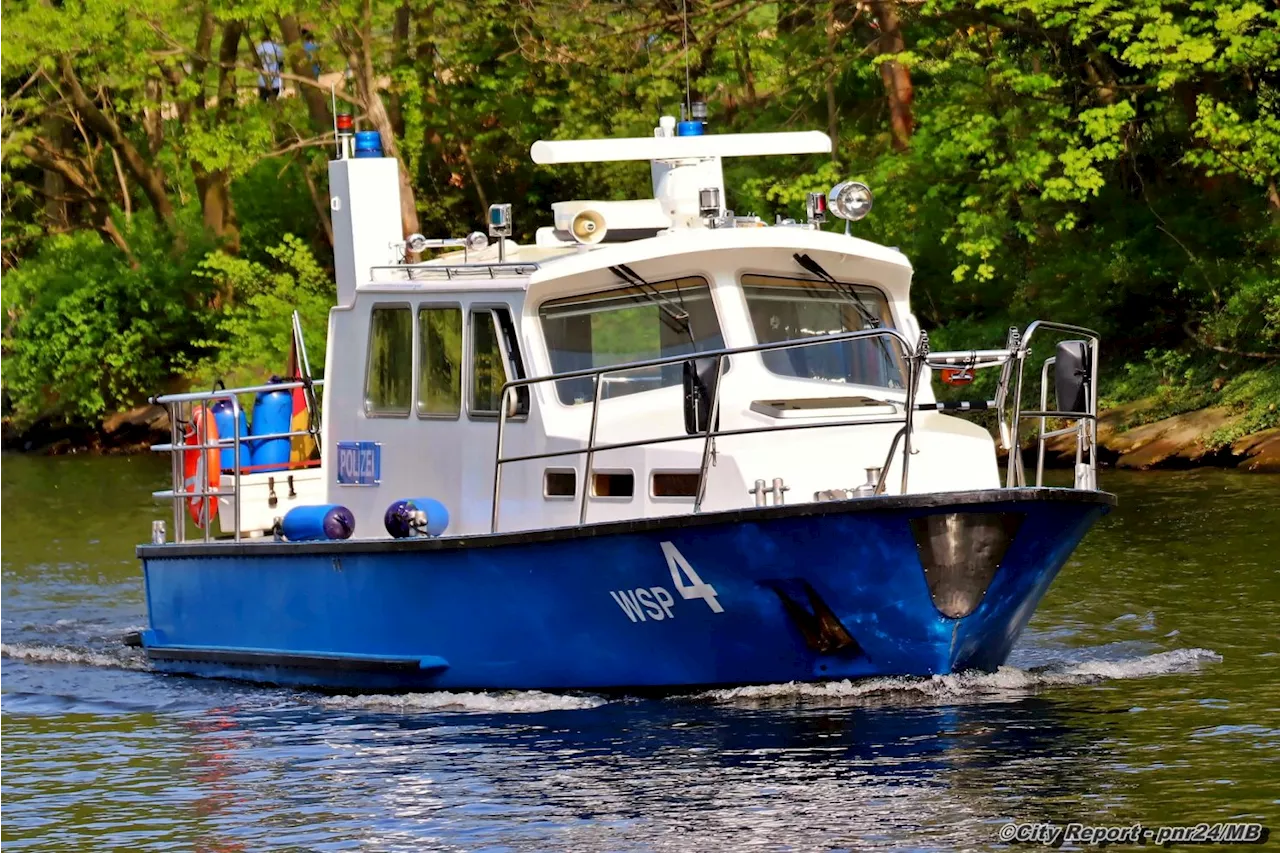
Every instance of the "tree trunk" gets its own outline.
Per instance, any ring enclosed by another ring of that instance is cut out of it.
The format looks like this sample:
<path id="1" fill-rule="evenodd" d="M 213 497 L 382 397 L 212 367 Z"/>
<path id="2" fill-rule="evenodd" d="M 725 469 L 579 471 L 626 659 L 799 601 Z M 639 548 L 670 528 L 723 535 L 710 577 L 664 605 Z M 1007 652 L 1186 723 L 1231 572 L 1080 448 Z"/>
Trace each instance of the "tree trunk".
<path id="1" fill-rule="evenodd" d="M 154 156 L 160 151 L 164 142 L 164 132 L 162 110 L 164 96 L 161 81 L 153 76 L 146 80 L 145 89 L 148 105 L 144 108 L 143 119 L 144 128 L 147 136 L 149 153 Z"/>
<path id="2" fill-rule="evenodd" d="M 193 163 L 192 168 L 205 227 L 222 241 L 224 249 L 232 253 L 238 253 L 240 246 L 240 235 L 230 192 L 230 176 L 225 169 L 207 170 L 200 163 Z M 223 25 L 218 51 L 217 100 L 213 122 L 217 126 L 229 120 L 231 110 L 235 105 L 235 84 L 233 67 L 237 59 L 244 28 L 240 22 L 230 21 Z M 203 107 L 204 99 L 202 95 L 199 100 Z"/>
<path id="3" fill-rule="evenodd" d="M 222 241 L 224 249 L 233 254 L 238 253 L 240 246 L 240 235 L 231 197 L 228 174 L 223 170 L 208 172 L 197 170 L 195 181 L 204 224 L 209 230 Z"/>
<path id="4" fill-rule="evenodd" d="M 393 67 L 409 67 L 408 46 L 410 31 L 411 11 L 407 0 L 396 9 L 392 35 L 392 57 Z M 393 89 L 388 98 L 388 111 L 393 131 L 399 138 L 404 136 L 404 122 L 401 98 Z"/>
<path id="5" fill-rule="evenodd" d="M 328 199 L 321 193 L 307 163 L 303 161 L 298 163 L 302 171 L 314 207 L 321 224 L 325 238 L 331 249 L 334 244 L 334 236 L 331 217 L 331 210 L 328 203 Z"/>
<path id="6" fill-rule="evenodd" d="M 76 194 L 84 201 L 95 229 L 105 242 L 118 248 L 128 257 L 130 264 L 136 266 L 136 261 L 126 240 L 110 216 L 110 205 L 100 192 L 94 177 L 72 161 L 40 149 L 28 142 L 21 147 L 23 155 L 37 166 L 59 176 L 61 185 L 75 190 Z"/>
<path id="7" fill-rule="evenodd" d="M 42 188 L 45 197 L 44 212 L 55 228 L 66 228 L 69 224 L 67 204 L 65 199 L 67 186 L 66 180 L 58 171 L 45 168 L 43 172 Z M 58 141 L 59 146 L 64 144 L 67 133 L 70 129 L 64 119 L 51 115 L 45 117 L 42 122 L 43 131 L 46 137 Z"/>
<path id="8" fill-rule="evenodd" d="M 913 89 L 908 68 L 894 59 L 881 63 L 880 71 L 889 105 L 892 141 L 895 149 L 902 151 L 907 149 L 914 129 L 914 120 L 912 111 Z M 872 0 L 871 7 L 880 32 L 878 49 L 880 55 L 897 54 L 906 50 L 895 0 Z"/>
<path id="9" fill-rule="evenodd" d="M 159 167 L 148 164 L 115 120 L 103 113 L 84 91 L 68 56 L 62 54 L 58 61 L 62 78 L 66 84 L 72 105 L 79 111 L 84 120 L 93 130 L 101 135 L 119 152 L 126 168 L 138 183 L 159 218 L 166 228 L 172 230 L 175 220 L 174 209 L 168 196 L 163 172 Z"/>
<path id="10" fill-rule="evenodd" d="M 301 27 L 293 16 L 285 15 L 280 18 L 281 33 L 290 57 L 290 66 L 294 75 L 310 79 L 313 75 L 312 62 L 305 50 L 301 49 L 302 41 Z M 309 116 L 314 129 L 321 132 L 332 130 L 332 120 L 328 99 L 320 88 L 300 82 L 295 82 L 295 87 L 306 105 Z"/>
<path id="11" fill-rule="evenodd" d="M 831 161 L 838 162 L 839 156 L 839 130 L 838 107 L 835 89 L 835 79 L 837 72 L 836 48 L 838 41 L 836 25 L 836 7 L 838 0 L 830 0 L 826 23 L 826 48 L 827 60 L 825 80 L 825 86 L 828 132 L 832 147 L 831 152 Z"/>
<path id="12" fill-rule="evenodd" d="M 378 89 L 372 52 L 374 44 L 371 0 L 364 1 L 361 24 L 362 32 L 354 34 L 354 38 L 349 34 L 343 38 L 356 81 L 359 97 L 365 109 L 365 119 L 380 135 L 385 155 L 396 159 L 399 167 L 400 201 L 403 236 L 419 232 L 420 227 L 414 189 L 405 163 L 399 151 L 396 136 L 384 102 Z"/>

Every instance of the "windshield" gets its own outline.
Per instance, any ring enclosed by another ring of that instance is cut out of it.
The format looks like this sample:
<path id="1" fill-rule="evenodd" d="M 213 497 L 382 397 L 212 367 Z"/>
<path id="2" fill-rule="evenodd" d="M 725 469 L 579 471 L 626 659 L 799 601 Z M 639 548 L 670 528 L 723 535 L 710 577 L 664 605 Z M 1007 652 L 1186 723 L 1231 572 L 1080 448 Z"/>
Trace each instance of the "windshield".
<path id="1" fill-rule="evenodd" d="M 892 327 L 892 320 L 884 294 L 874 287 L 842 283 L 839 288 L 823 282 L 761 275 L 744 275 L 742 285 L 757 340 L 761 344 L 818 337 L 876 327 Z M 826 380 L 838 383 L 903 388 L 905 371 L 898 346 L 888 338 L 864 339 L 761 353 L 766 368 L 781 376 Z"/>
<path id="2" fill-rule="evenodd" d="M 706 280 L 700 277 L 688 277 L 658 282 L 644 287 L 628 286 L 590 294 L 549 301 L 540 306 L 539 313 L 554 373 L 561 373 L 724 348 L 724 343 Z M 681 365 L 677 364 L 611 373 L 602 377 L 602 395 L 604 399 L 681 384 Z M 556 382 L 560 400 L 568 405 L 592 400 L 593 379 L 587 377 Z"/>

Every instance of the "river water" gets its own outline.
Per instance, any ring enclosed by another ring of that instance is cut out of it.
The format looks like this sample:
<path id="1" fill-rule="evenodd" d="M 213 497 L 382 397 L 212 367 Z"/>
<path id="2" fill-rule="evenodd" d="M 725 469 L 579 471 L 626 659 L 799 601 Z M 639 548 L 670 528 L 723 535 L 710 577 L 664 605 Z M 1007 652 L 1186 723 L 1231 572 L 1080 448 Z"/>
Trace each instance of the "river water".
<path id="1" fill-rule="evenodd" d="M 1220 472 L 1104 474 L 1103 486 L 1120 494 L 1120 506 L 1091 533 L 1046 598 L 1006 668 L 996 674 L 712 691 L 679 698 L 634 700 L 528 693 L 337 697 L 153 674 L 117 637 L 144 623 L 143 593 L 133 547 L 165 513 L 148 496 L 167 479 L 165 463 L 143 458 L 41 458 L 3 458 L 3 664 L 3 844 L 8 849 L 125 850 L 457 850 L 970 849 L 997 848 L 999 827 L 1010 820 L 1150 825 L 1249 820 L 1280 825 L 1280 479 Z"/>

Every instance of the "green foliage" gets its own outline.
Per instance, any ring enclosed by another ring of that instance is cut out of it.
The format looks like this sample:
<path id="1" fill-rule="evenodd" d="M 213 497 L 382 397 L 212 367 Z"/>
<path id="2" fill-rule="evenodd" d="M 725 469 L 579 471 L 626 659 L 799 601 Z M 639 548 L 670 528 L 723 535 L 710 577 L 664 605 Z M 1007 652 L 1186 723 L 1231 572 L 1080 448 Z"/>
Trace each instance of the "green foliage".
<path id="1" fill-rule="evenodd" d="M 648 168 L 627 162 L 536 168 L 526 156 L 535 139 L 649 135 L 658 115 L 678 112 L 687 85 L 709 104 L 713 132 L 822 128 L 836 136 L 833 156 L 726 160 L 729 206 L 765 217 L 801 215 L 805 193 L 854 177 L 874 188 L 876 209 L 852 233 L 901 248 L 914 264 L 913 307 L 938 348 L 998 346 L 1008 326 L 1047 316 L 1102 332 L 1109 404 L 1150 398 L 1137 419 L 1211 403 L 1241 407 L 1249 424 L 1273 423 L 1272 397 L 1280 352 L 1280 6 L 1255 0 L 945 0 L 896 4 L 906 50 L 888 54 L 874 3 L 688 3 L 688 39 L 669 0 L 603 4 L 586 0 L 404 0 L 205 4 L 198 14 L 173 0 L 140 0 L 126 8 L 99 0 L 3 0 L 5 308 L 6 389 L 28 414 L 51 405 L 66 416 L 90 418 L 175 372 L 252 377 L 282 369 L 291 308 L 302 309 L 313 361 L 321 357 L 330 258 L 317 210 L 324 210 L 323 150 L 302 97 L 259 103 L 251 47 L 267 28 L 279 39 L 284 16 L 315 28 L 324 71 L 345 72 L 350 50 L 365 45 L 417 200 L 420 229 L 430 236 L 463 234 L 480 225 L 486 203 L 512 200 L 523 239 L 548 222 L 550 202 L 570 198 L 636 198 L 648 194 Z M 169 231 L 170 251 L 142 211 L 151 202 L 132 175 L 118 177 L 118 141 L 82 124 L 80 112 L 59 109 L 61 56 L 160 176 L 184 224 Z M 129 353 L 108 380 L 63 367 L 50 328 L 79 323 L 124 330 L 114 348 Z M 60 304 L 46 293 L 126 292 L 153 280 L 172 291 L 167 315 L 138 311 L 128 299 Z M 913 94 L 909 142 L 894 141 L 885 76 L 892 62 L 908 70 Z M 62 152 L 86 182 L 63 207 L 49 200 L 46 168 L 34 160 L 47 148 Z M 220 66 L 197 67 L 202 36 L 213 61 L 231 24 L 243 25 L 229 98 L 218 98 Z M 206 197 L 211 173 L 229 183 L 228 216 Z M 139 313 L 152 325 L 146 338 L 175 348 L 148 354 L 133 325 Z M 112 223 L 123 227 L 137 266 L 108 245 Z M 89 259 L 88 288 L 67 273 L 72 253 Z M 338 96 L 361 100 L 351 74 L 335 74 Z M 58 314 L 116 313 L 72 322 Z M 132 229 L 121 217 L 127 199 L 135 211 Z M 197 204 L 211 233 L 193 224 Z M 980 383 L 956 394 L 986 394 Z"/>
<path id="2" fill-rule="evenodd" d="M 310 248 L 296 236 L 286 234 L 280 243 L 265 250 L 271 263 L 262 263 L 215 252 L 203 260 L 194 274 L 216 291 L 236 293 L 238 301 L 217 316 L 216 337 L 206 342 L 213 354 L 194 375 L 202 384 L 221 377 L 229 384 L 257 384 L 272 374 L 285 375 L 287 355 L 292 345 L 292 311 L 298 310 L 312 373 L 322 376 L 329 309 L 336 296 L 331 274 L 318 264 Z"/>
<path id="3" fill-rule="evenodd" d="M 213 290 L 192 275 L 204 247 L 192 236 L 185 253 L 173 254 L 165 233 L 149 218 L 139 217 L 127 234 L 133 246 L 136 265 L 88 232 L 50 237 L 42 242 L 39 253 L 3 277 L 3 301 L 7 319 L 4 359 L 4 384 L 20 428 L 45 415 L 56 422 L 94 421 L 115 409 L 142 401 L 206 354 L 201 342 L 207 335 L 215 317 L 205 309 Z"/>
<path id="4" fill-rule="evenodd" d="M 1221 447 L 1251 433 L 1280 426 L 1280 371 L 1273 369 L 1260 369 L 1246 372 L 1234 378 L 1223 390 L 1220 402 L 1241 412 L 1243 416 L 1236 422 L 1213 433 L 1207 438 L 1207 444 L 1212 448 Z"/>

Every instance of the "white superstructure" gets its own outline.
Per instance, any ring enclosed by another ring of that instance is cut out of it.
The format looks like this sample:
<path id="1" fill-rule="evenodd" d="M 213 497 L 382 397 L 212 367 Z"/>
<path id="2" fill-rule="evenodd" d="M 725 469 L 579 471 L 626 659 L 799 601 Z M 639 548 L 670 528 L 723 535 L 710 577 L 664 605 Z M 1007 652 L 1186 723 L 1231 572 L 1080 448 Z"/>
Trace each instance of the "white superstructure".
<path id="1" fill-rule="evenodd" d="M 672 136 L 665 122 L 651 139 L 536 142 L 532 154 L 540 164 L 635 159 L 652 161 L 654 199 L 631 202 L 562 202 L 534 246 L 505 241 L 479 249 L 479 242 L 429 261 L 408 264 L 399 228 L 398 178 L 393 159 L 339 159 L 330 168 L 339 303 L 330 314 L 323 409 L 325 501 L 349 507 L 357 518 L 355 537 L 382 538 L 384 511 L 396 499 L 430 496 L 450 510 L 450 536 L 491 531 L 501 390 L 507 382 L 622 364 L 884 327 L 915 343 L 921 330 L 910 308 L 911 264 L 895 249 L 818 228 L 816 222 L 768 225 L 726 210 L 721 157 L 829 151 L 824 133 Z M 868 338 L 794 349 L 734 354 L 726 358 L 719 388 L 719 431 L 857 419 L 860 425 L 719 436 L 707 441 L 686 422 L 685 385 L 680 365 L 660 365 L 602 376 L 598 405 L 593 404 L 595 379 L 580 377 L 512 389 L 503 429 L 503 458 L 585 449 L 594 426 L 596 447 L 624 445 L 586 453 L 503 464 L 497 514 L 501 532 L 595 522 L 754 506 L 760 500 L 802 502 L 847 494 L 868 481 L 867 470 L 885 467 L 881 493 L 900 492 L 902 455 L 889 452 L 902 427 L 910 372 L 893 340 Z M 959 418 L 920 410 L 911 431 L 910 493 L 999 487 L 995 443 L 986 430 Z M 376 477 L 339 464 L 340 449 L 378 456 Z M 933 403 L 927 367 L 920 378 L 917 403 Z M 826 204 L 810 200 L 818 222 Z"/>

